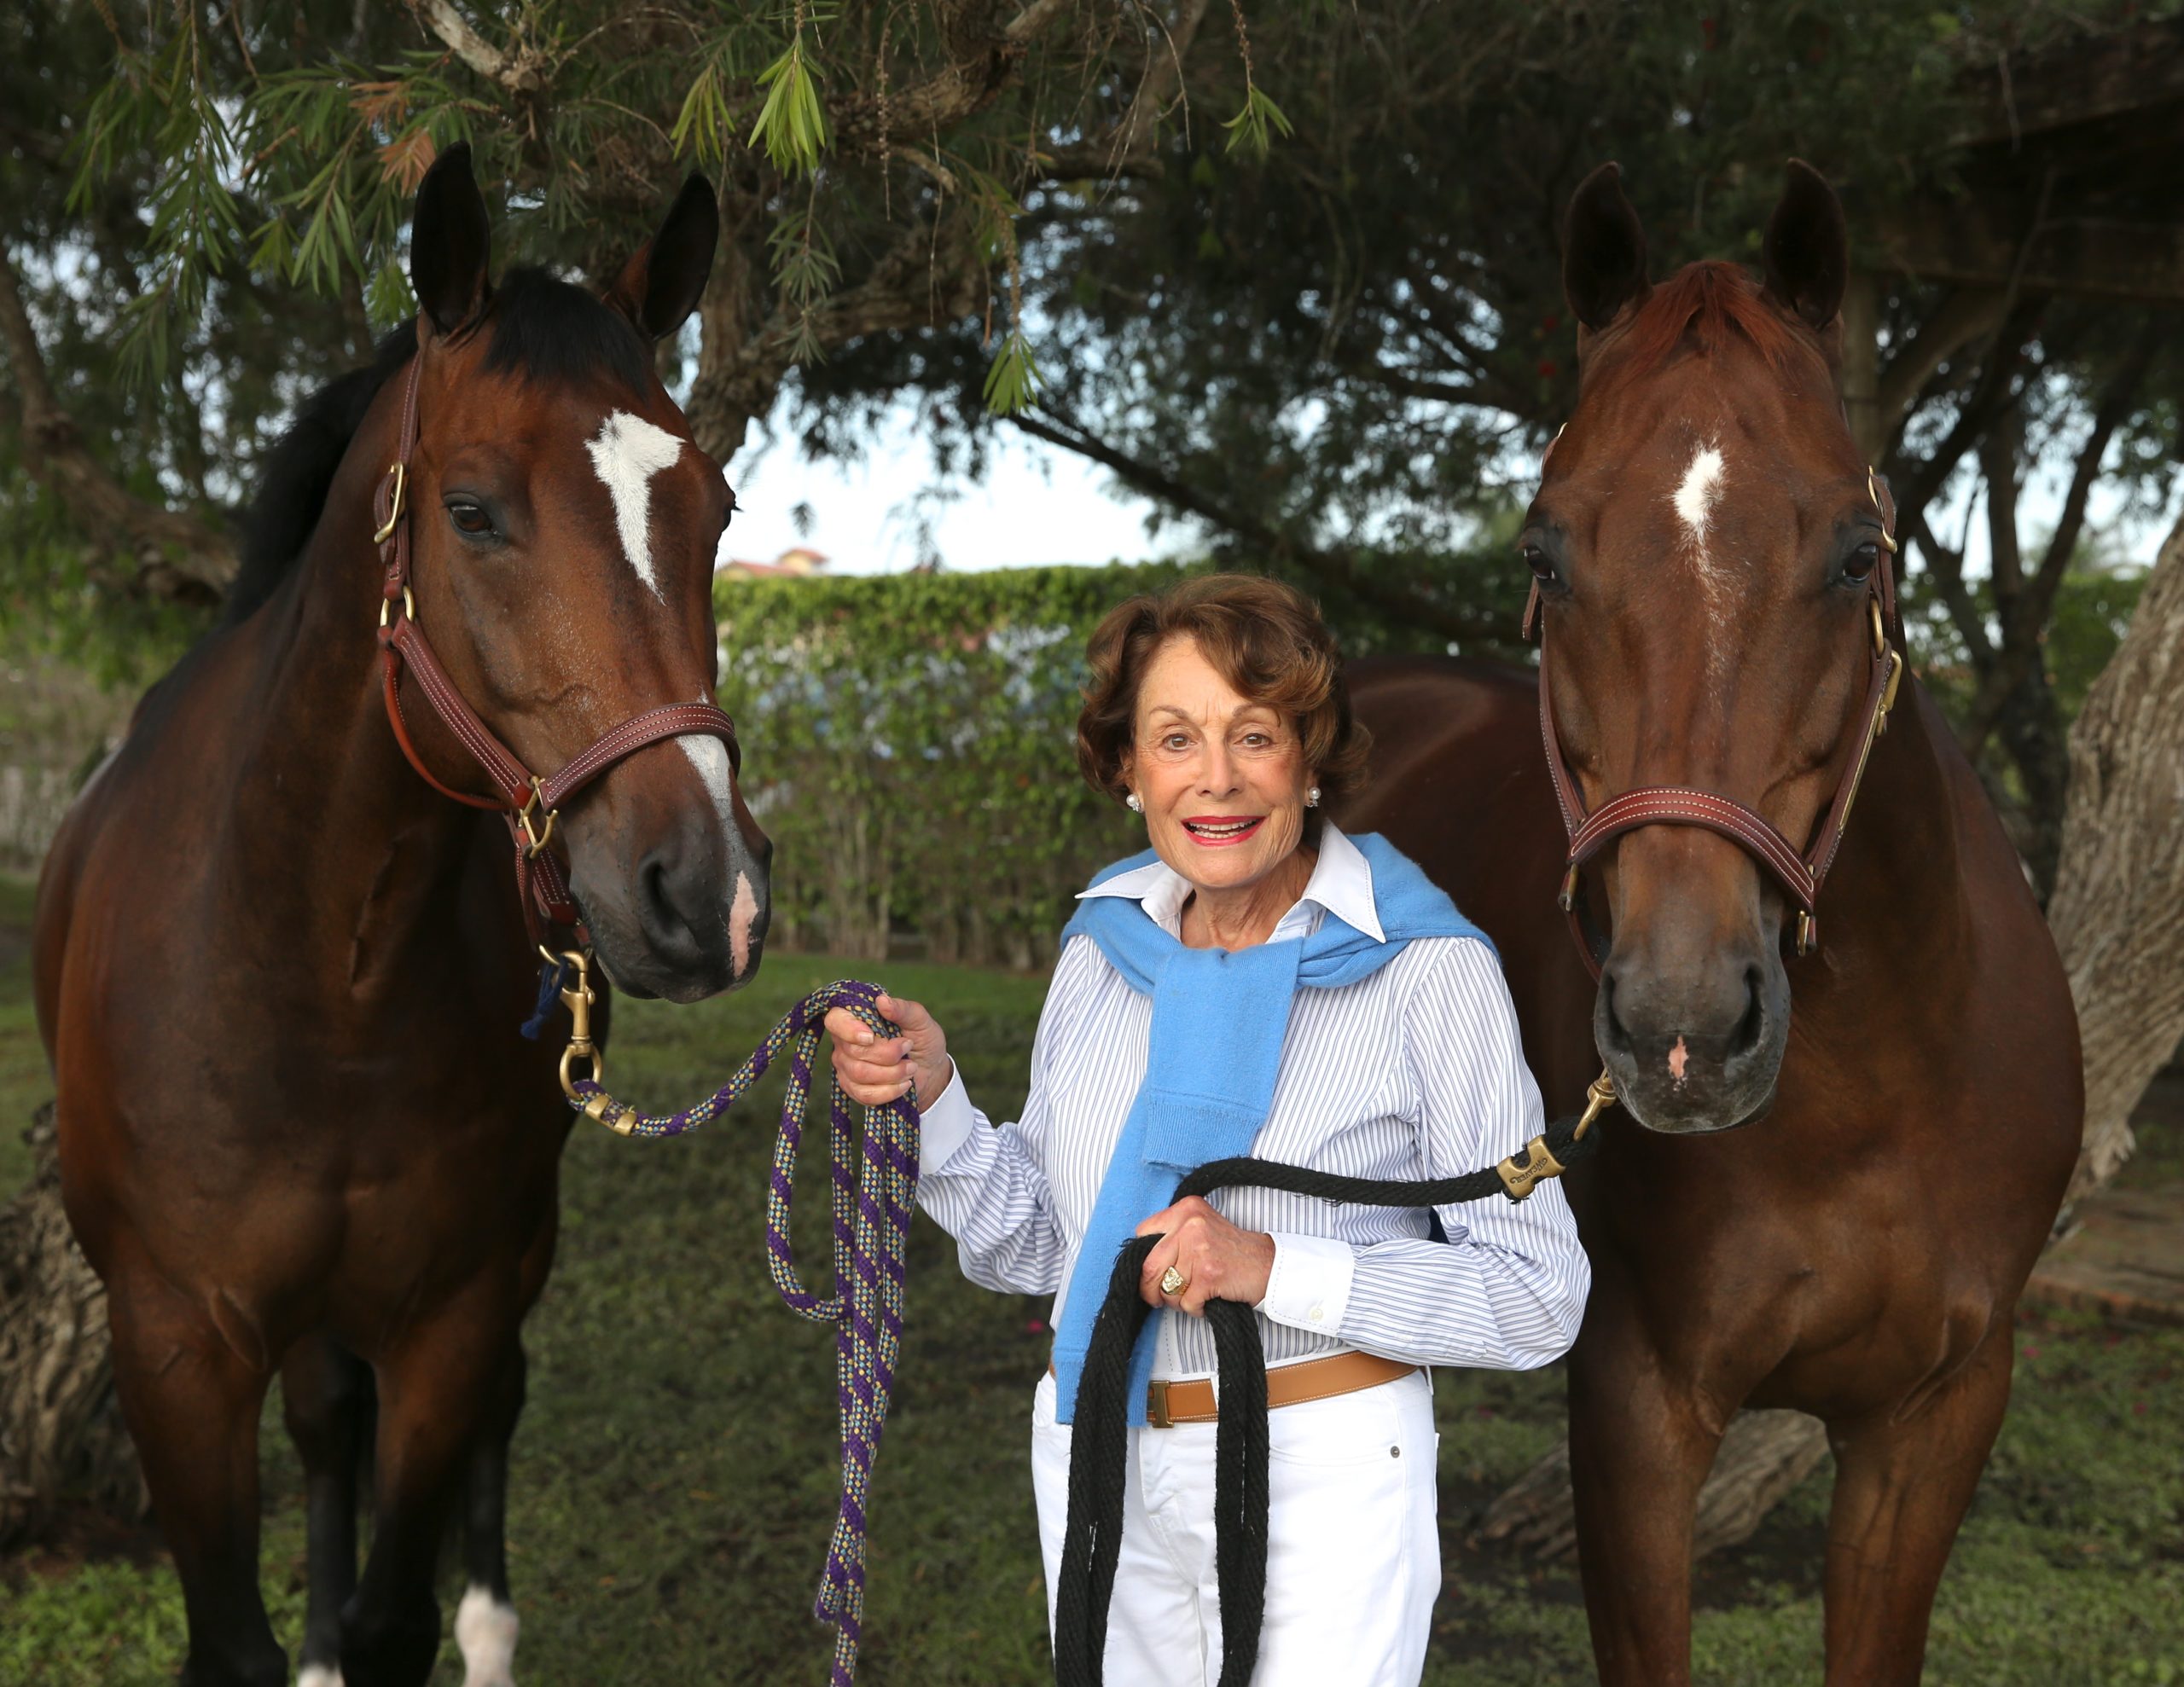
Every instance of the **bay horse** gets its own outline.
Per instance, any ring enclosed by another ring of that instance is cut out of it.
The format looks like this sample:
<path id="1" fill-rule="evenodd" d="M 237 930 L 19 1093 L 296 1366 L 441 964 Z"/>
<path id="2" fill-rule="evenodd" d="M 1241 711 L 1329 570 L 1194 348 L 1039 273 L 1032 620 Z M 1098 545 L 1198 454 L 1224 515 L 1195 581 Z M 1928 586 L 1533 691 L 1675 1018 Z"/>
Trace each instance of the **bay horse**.
<path id="1" fill-rule="evenodd" d="M 2076 1016 L 2054 945 L 1988 799 L 1930 695 L 1912 680 L 1856 778 L 1892 636 L 1884 632 L 1891 515 L 1854 444 L 1836 391 L 1848 248 L 1840 204 L 1818 174 L 1796 162 L 1765 236 L 1763 281 L 1728 264 L 1698 264 L 1651 286 L 1643 233 L 1611 164 L 1579 187 L 1570 211 L 1564 285 L 1580 328 L 1578 399 L 1544 467 L 1519 543 L 1538 584 L 1542 683 L 1524 671 L 1430 658 L 1359 664 L 1352 699 L 1377 740 L 1375 779 L 1344 823 L 1382 831 L 1414 856 L 1497 942 L 1549 1116 L 1574 1110 L 1604 1061 L 1622 1102 L 1571 1189 L 1594 1284 L 1567 1375 L 1581 1573 L 1598 1670 L 1607 1687 L 1687 1684 L 1694 1502 L 1731 1417 L 1742 1406 L 1795 1407 L 1823 1419 L 1837 1464 L 1824 1573 L 1826 1681 L 1834 1687 L 1917 1682 L 1938 1580 L 2006 1409 L 2015 1306 L 2073 1167 L 2083 1110 Z M 1648 823 L 1606 838 L 1569 889 L 1600 971 L 1595 986 L 1557 905 L 1577 826 L 1629 792 L 1653 798 Z M 1792 892 L 1798 869 L 1763 866 L 1762 846 L 1825 836 L 1833 797 L 1857 789 L 1818 910 Z M 1570 816 L 1559 805 L 1552 757 L 1567 776 Z"/>
<path id="2" fill-rule="evenodd" d="M 508 1687 L 515 1630 L 501 1537 L 508 1447 L 524 1394 L 520 1324 L 544 1284 L 556 1239 L 558 1157 L 572 1117 L 556 1076 L 557 1043 L 521 1037 L 539 969 L 531 919 L 509 868 L 512 826 L 464 715 L 522 763 L 558 768 L 641 710 L 696 722 L 689 734 L 647 737 L 558 817 L 532 810 L 528 872 L 561 884 L 619 988 L 687 1001 L 748 982 L 762 952 L 770 847 L 741 802 L 727 718 L 716 709 L 712 564 L 733 496 L 654 373 L 653 345 L 688 316 L 708 277 L 719 228 L 711 188 L 694 177 L 602 299 L 536 270 L 488 284 L 489 215 L 460 145 L 423 178 L 413 213 L 411 272 L 421 310 L 368 368 L 324 389 L 270 457 L 229 615 L 142 700 L 122 745 L 83 791 L 53 845 L 40 884 L 35 941 L 37 1011 L 57 1083 L 60 1162 L 70 1221 L 107 1290 L 117 1390 L 186 1599 L 189 1687 L 275 1687 L 288 1678 L 258 1590 L 258 1417 L 276 1370 L 308 1479 L 310 1574 L 302 1680 L 317 1687 L 416 1687 L 431 1673 L 441 1636 L 433 1584 L 444 1525 L 460 1504 L 469 1586 L 456 1622 L 470 1687 Z M 357 1478 L 369 1434 L 374 1529 L 369 1559 L 357 1575 Z M 421 696 L 436 674 L 462 701 Z"/>

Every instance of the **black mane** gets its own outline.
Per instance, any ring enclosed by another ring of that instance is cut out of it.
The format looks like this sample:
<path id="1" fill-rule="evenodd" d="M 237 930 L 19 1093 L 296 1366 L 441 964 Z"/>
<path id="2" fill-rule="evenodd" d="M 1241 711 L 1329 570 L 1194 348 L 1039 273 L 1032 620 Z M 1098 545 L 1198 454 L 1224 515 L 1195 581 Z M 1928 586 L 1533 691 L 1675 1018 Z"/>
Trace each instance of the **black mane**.
<path id="1" fill-rule="evenodd" d="M 370 365 L 343 374 L 313 393 L 265 459 L 256 493 L 243 520 L 240 571 L 225 601 L 224 624 L 240 623 L 271 597 L 300 558 L 321 514 L 338 467 L 378 391 L 404 368 L 416 349 L 415 321 L 404 323 L 380 341 Z M 485 368 L 549 384 L 568 385 L 606 374 L 642 395 L 648 383 L 650 355 L 632 324 L 589 292 L 534 267 L 509 271 L 490 300 Z"/>

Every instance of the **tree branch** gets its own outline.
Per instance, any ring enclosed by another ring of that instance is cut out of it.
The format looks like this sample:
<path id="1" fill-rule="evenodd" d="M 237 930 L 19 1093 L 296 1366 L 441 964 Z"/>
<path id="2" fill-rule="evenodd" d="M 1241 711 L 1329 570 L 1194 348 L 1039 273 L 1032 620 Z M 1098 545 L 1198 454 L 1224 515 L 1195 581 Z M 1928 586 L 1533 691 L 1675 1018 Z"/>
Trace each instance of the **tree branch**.
<path id="1" fill-rule="evenodd" d="M 2013 593 L 2010 603 L 1999 600 L 2004 647 L 1973 700 L 1961 738 L 1967 755 L 1976 755 L 1996 725 L 2011 693 L 2038 670 L 2042 639 L 2082 530 L 2088 500 L 2111 438 L 2128 416 L 2137 390 L 2160 342 L 2160 321 L 2150 313 L 2140 333 L 2103 391 L 2088 438 L 2080 450 L 2058 524 L 2032 580 Z M 2009 538 L 2012 558 L 2016 554 L 2013 520 Z"/>
<path id="2" fill-rule="evenodd" d="M 491 46 L 456 10 L 450 0 L 412 0 L 419 17 L 462 63 L 484 78 L 517 96 L 535 96 L 543 88 L 548 62 L 544 55 L 527 47 L 513 55 Z"/>
<path id="3" fill-rule="evenodd" d="M 1507 409 L 1506 405 L 1476 385 L 1429 378 L 1380 366 L 1366 357 L 1345 362 L 1342 372 L 1348 376 L 1399 396 L 1441 403 Z"/>
<path id="4" fill-rule="evenodd" d="M 1131 162 L 1150 158 L 1158 123 L 1181 93 L 1183 60 L 1189 50 L 1208 6 L 1208 0 L 1187 0 L 1175 29 L 1165 32 L 1165 41 L 1153 47 L 1138 88 L 1118 124 L 1107 167 L 1109 173 L 1118 173 Z"/>
<path id="5" fill-rule="evenodd" d="M 1061 419 L 1019 411 L 1007 418 L 1026 434 L 1097 462 L 1139 490 L 1218 527 L 1258 548 L 1269 559 L 1291 561 L 1403 623 L 1423 627 L 1456 641 L 1474 643 L 1507 643 L 1510 629 L 1474 620 L 1401 584 L 1377 579 L 1360 570 L 1350 555 L 1321 549 L 1281 532 L 1259 519 L 1228 507 L 1164 469 L 1130 456 Z"/>
<path id="6" fill-rule="evenodd" d="M 1931 500 L 1966 453 L 1984 432 L 1990 420 L 2011 402 L 2015 365 L 2024 345 L 2031 339 L 2047 302 L 2043 298 L 2021 301 L 2009 314 L 1992 342 L 1976 383 L 1962 405 L 1949 432 L 1931 455 L 1921 463 L 1910 464 L 1898 452 L 1892 454 L 1887 467 L 1901 515 L 1907 522 Z"/>
<path id="7" fill-rule="evenodd" d="M 930 327 L 972 316 L 985 300 L 986 279 L 967 218 L 910 227 L 859 284 L 827 297 L 811 310 L 810 332 L 822 351 L 831 351 L 870 334 Z M 770 409 L 781 382 L 793 363 L 802 322 L 786 304 L 776 307 L 763 327 L 718 361 L 701 368 L 684 410 L 700 445 L 723 463 L 740 449 L 751 420 Z"/>
<path id="8" fill-rule="evenodd" d="M 1926 571 L 1950 615 L 1953 624 L 1964 641 L 1976 671 L 1985 674 L 1995 658 L 1982 614 L 1963 583 L 1961 553 L 1942 543 L 1933 533 L 1922 507 L 1900 516 L 1900 527 L 1905 537 L 1918 544 L 1927 565 Z"/>
<path id="9" fill-rule="evenodd" d="M 1991 334 L 2001 325 L 2005 299 L 2001 289 L 1968 288 L 1954 289 L 1920 328 L 1916 336 L 1891 362 L 1879 380 L 1877 411 L 1885 437 L 1893 446 L 1915 403 L 1941 365 L 1973 340 Z"/>
<path id="10" fill-rule="evenodd" d="M 1072 0 L 1034 0 L 996 32 L 962 52 L 924 81 L 881 97 L 877 93 L 841 101 L 832 112 L 837 148 L 847 154 L 877 153 L 930 142 L 936 135 L 953 130 L 981 109 L 1007 85 L 1042 34 L 1072 8 Z"/>
<path id="11" fill-rule="evenodd" d="M 54 496 L 94 545 L 125 560 L 130 586 L 154 596 L 201 599 L 217 597 L 236 571 L 238 555 L 230 538 L 194 515 L 142 501 L 127 492 L 90 449 L 54 391 L 11 263 L 0 251 L 0 347 L 3 345 L 18 398 L 25 467 L 32 478 Z"/>

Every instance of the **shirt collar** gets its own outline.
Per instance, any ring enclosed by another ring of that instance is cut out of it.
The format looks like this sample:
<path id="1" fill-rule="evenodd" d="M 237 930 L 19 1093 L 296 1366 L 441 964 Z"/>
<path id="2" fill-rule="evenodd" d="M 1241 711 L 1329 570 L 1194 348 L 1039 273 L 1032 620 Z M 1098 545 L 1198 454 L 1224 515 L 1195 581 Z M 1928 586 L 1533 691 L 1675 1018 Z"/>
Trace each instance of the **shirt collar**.
<path id="1" fill-rule="evenodd" d="M 1331 820 L 1323 822 L 1317 861 L 1300 899 L 1276 925 L 1276 939 L 1303 935 L 1314 909 L 1325 911 L 1378 942 L 1386 940 L 1377 913 L 1370 864 L 1362 852 Z M 1173 935 L 1178 931 L 1182 907 L 1191 894 L 1192 885 L 1164 861 L 1157 860 L 1079 892 L 1077 900 L 1114 896 L 1141 901 L 1147 915 Z"/>

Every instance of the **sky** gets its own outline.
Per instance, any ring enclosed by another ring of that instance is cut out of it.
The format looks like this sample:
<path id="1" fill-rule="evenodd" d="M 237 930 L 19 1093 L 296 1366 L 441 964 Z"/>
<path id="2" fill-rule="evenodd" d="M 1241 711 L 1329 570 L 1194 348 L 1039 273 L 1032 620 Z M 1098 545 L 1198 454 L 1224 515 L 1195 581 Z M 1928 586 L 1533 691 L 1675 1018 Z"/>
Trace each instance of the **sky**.
<path id="1" fill-rule="evenodd" d="M 1146 529 L 1152 502 L 1118 486 L 1106 469 L 1005 429 L 998 430 L 985 480 L 939 491 L 928 445 L 918 434 L 914 409 L 906 403 L 874 435 L 857 461 L 806 461 L 784 427 L 753 428 L 752 440 L 728 467 L 741 506 L 721 549 L 721 559 L 770 561 L 793 547 L 807 546 L 827 555 L 829 571 L 850 573 L 900 572 L 921 560 L 920 521 L 927 520 L 940 560 L 950 569 L 1143 560 L 1188 554 L 1195 548 L 1190 530 L 1171 525 L 1154 537 Z M 2170 516 L 2118 521 L 2120 498 L 2112 485 L 2097 484 L 2088 510 L 2088 527 L 2108 531 L 2113 554 L 2150 564 Z M 2019 504 L 2020 530 L 2028 547 L 2042 539 L 2059 515 L 2069 464 L 2054 462 L 2032 476 Z M 1936 530 L 1948 540 L 1966 540 L 1967 572 L 1977 578 L 1987 571 L 1984 520 L 1958 496 L 1933 512 Z M 809 506 L 812 525 L 801 532 L 794 518 L 799 505 Z"/>
<path id="2" fill-rule="evenodd" d="M 807 546 L 827 555 L 830 571 L 853 573 L 900 571 L 921 560 L 920 519 L 928 519 L 938 557 L 949 569 L 1144 560 L 1190 548 L 1187 534 L 1173 527 L 1151 538 L 1144 524 L 1153 506 L 1133 493 L 1115 494 L 1109 473 L 1075 455 L 1000 429 L 984 483 L 957 487 L 953 502 L 920 499 L 935 489 L 932 453 L 915 431 L 914 412 L 905 405 L 876 432 L 857 461 L 804 461 L 793 437 L 781 429 L 752 430 L 752 441 L 728 467 L 740 507 L 723 543 L 723 558 L 769 562 L 791 547 Z M 812 519 L 808 532 L 799 530 L 793 514 L 799 504 L 809 506 Z"/>

